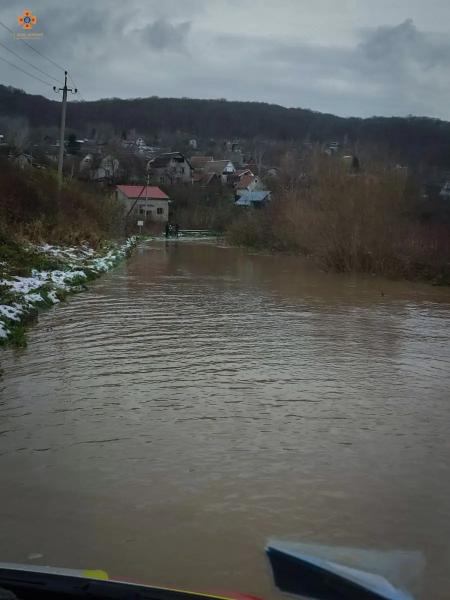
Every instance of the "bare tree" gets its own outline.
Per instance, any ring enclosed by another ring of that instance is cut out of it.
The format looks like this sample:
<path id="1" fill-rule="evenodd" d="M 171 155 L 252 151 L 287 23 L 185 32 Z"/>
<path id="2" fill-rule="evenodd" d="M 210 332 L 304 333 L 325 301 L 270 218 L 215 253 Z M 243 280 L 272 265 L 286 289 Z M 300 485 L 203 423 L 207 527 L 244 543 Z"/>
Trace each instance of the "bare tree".
<path id="1" fill-rule="evenodd" d="M 4 133 L 6 140 L 13 149 L 18 152 L 24 151 L 29 143 L 30 136 L 30 132 L 28 120 L 22 117 L 8 117 L 0 117 L 0 128 Z"/>

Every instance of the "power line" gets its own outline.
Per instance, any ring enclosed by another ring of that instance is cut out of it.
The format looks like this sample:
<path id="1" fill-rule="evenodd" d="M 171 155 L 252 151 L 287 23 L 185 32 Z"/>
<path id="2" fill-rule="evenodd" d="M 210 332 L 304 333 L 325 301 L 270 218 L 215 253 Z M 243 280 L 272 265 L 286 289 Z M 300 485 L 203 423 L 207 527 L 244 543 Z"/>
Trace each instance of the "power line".
<path id="1" fill-rule="evenodd" d="M 85 100 L 79 89 L 79 87 L 74 80 L 70 74 L 70 72 L 68 72 L 68 76 L 75 88 L 76 88 L 81 100 L 84 101 L 86 101 Z"/>
<path id="2" fill-rule="evenodd" d="M 32 74 L 11 62 L 0 56 L 0 60 L 4 61 L 6 63 L 14 68 L 41 82 L 42 83 L 51 87 L 53 86 L 53 84 L 38 77 Z"/>
<path id="3" fill-rule="evenodd" d="M 18 38 L 26 45 L 37 54 L 59 69 L 65 72 L 66 69 L 60 65 L 55 61 L 38 50 L 22 38 Z M 10 52 L 14 54 L 21 60 L 25 62 L 31 66 L 35 69 L 48 77 L 53 80 L 59 82 L 59 80 L 34 65 L 6 46 L 0 42 L 0 45 Z M 15 32 L 0 20 L 0 25 L 6 30 L 13 34 Z M 78 88 L 78 87 L 69 72 L 68 75 L 74 86 Z M 85 101 L 82 95 L 78 90 L 79 95 L 81 100 Z"/>
<path id="4" fill-rule="evenodd" d="M 65 71 L 65 70 L 62 66 L 57 63 L 52 59 L 48 57 L 35 48 L 25 40 L 23 38 L 19 38 L 20 40 L 21 41 L 37 54 L 39 55 L 48 61 L 60 70 Z M 15 32 L 10 28 L 2 22 L 0 20 L 0 25 L 5 29 L 11 33 L 14 34 Z"/>
<path id="5" fill-rule="evenodd" d="M 13 50 L 11 49 L 0 41 L 0 46 L 1 46 L 21 60 L 42 74 L 59 83 L 60 83 L 60 81 L 48 73 L 42 70 L 38 67 L 34 65 L 30 62 L 25 59 L 19 54 Z"/>

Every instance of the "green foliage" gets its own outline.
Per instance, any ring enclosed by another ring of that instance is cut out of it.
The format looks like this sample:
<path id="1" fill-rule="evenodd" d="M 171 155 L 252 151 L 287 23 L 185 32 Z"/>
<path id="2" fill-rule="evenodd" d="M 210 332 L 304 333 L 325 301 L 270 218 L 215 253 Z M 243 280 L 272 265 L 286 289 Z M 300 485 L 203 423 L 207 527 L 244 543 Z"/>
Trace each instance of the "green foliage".
<path id="1" fill-rule="evenodd" d="M 0 345 L 5 345 L 8 343 L 14 346 L 19 347 L 26 347 L 27 343 L 26 338 L 26 327 L 23 323 L 19 323 L 12 326 L 9 325 L 10 334 L 7 340 L 0 340 Z"/>
<path id="2" fill-rule="evenodd" d="M 4 261 L 7 265 L 6 270 L 19 276 L 30 276 L 32 269 L 44 271 L 49 270 L 55 270 L 63 268 L 63 263 L 59 260 L 46 254 L 41 253 L 34 249 L 20 244 L 15 240 L 11 239 L 8 241 L 0 241 L 0 261 Z"/>
<path id="3" fill-rule="evenodd" d="M 85 288 L 85 284 L 87 280 L 87 278 L 79 275 L 80 276 L 72 277 L 70 280 L 70 285 L 73 287 Z"/>

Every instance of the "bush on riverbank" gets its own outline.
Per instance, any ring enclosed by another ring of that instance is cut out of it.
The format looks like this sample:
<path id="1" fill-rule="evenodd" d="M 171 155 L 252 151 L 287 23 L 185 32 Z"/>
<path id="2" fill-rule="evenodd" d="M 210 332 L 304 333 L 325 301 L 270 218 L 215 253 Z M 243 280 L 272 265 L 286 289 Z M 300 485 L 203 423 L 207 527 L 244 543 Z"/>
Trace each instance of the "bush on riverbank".
<path id="1" fill-rule="evenodd" d="M 236 215 L 236 208 L 234 204 L 234 195 L 232 190 L 219 184 L 220 185 L 203 188 L 196 185 L 181 185 L 164 187 L 172 201 L 171 210 L 171 221 L 179 224 L 181 229 L 206 229 L 223 232 Z"/>
<path id="2" fill-rule="evenodd" d="M 122 232 L 122 210 L 118 202 L 106 192 L 102 192 L 90 185 L 75 181 L 64 184 L 59 203 L 57 199 L 57 183 L 55 173 L 49 170 L 40 170 L 32 168 L 20 169 L 4 159 L 0 165 L 0 242 L 8 243 L 12 240 L 25 240 L 63 244 L 77 244 L 85 241 L 96 247 L 102 240 L 120 236 Z"/>
<path id="3" fill-rule="evenodd" d="M 356 271 L 408 277 L 422 277 L 450 282 L 450 231 L 448 223 L 421 220 L 419 194 L 403 170 L 394 170 L 376 166 L 359 173 L 352 173 L 341 162 L 327 158 L 315 157 L 308 166 L 300 183 L 280 190 L 266 208 L 245 211 L 228 229 L 228 238 L 232 243 L 281 251 L 296 252 L 315 257 L 327 268 L 343 272 Z"/>

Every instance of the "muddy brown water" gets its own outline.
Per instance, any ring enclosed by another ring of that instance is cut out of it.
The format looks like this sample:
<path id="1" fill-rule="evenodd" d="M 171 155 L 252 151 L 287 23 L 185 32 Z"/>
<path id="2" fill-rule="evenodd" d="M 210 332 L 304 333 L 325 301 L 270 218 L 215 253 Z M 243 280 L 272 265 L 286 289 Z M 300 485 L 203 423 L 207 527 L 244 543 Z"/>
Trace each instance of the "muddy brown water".
<path id="1" fill-rule="evenodd" d="M 450 362 L 450 290 L 427 285 L 327 274 L 294 257 L 256 255 L 207 242 L 143 243 L 131 259 L 93 284 L 89 290 L 42 314 L 38 323 L 29 332 L 27 349 L 1 351 L 0 406 L 0 560 L 81 568 L 104 568 L 115 577 L 200 589 L 238 590 L 277 598 L 263 550 L 267 537 L 368 548 L 421 550 L 427 559 L 423 598 L 450 598 Z"/>

